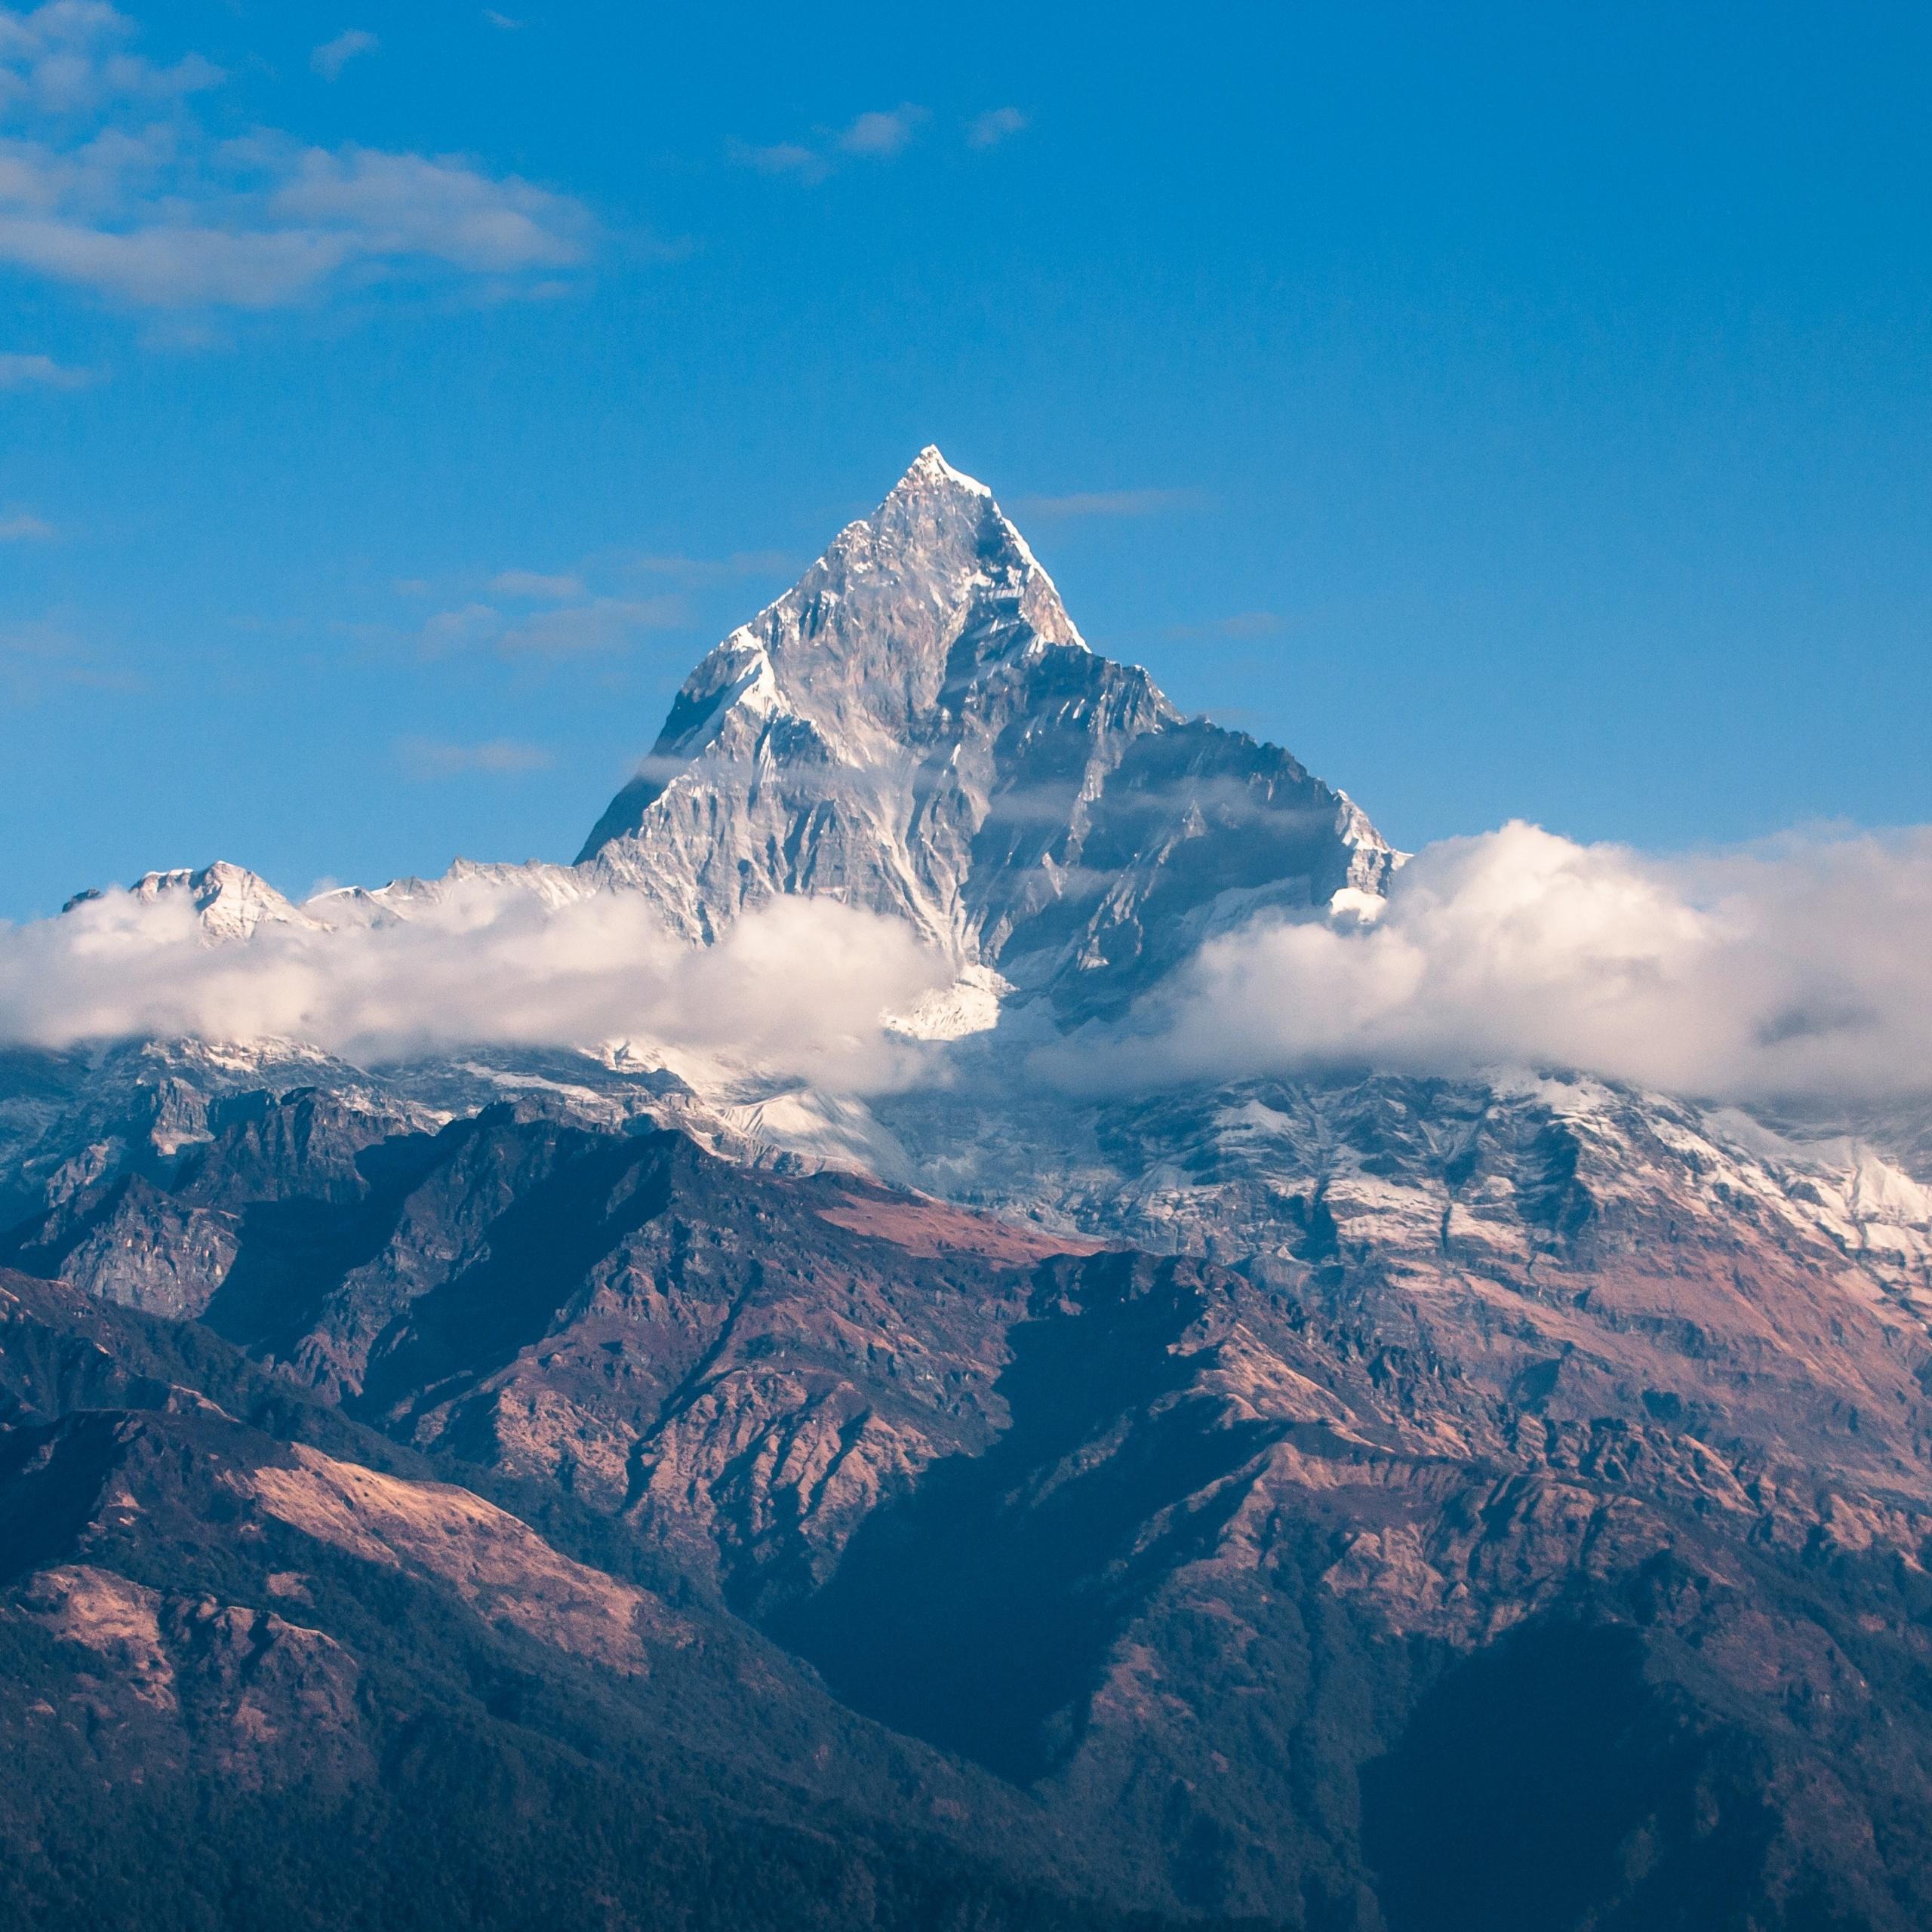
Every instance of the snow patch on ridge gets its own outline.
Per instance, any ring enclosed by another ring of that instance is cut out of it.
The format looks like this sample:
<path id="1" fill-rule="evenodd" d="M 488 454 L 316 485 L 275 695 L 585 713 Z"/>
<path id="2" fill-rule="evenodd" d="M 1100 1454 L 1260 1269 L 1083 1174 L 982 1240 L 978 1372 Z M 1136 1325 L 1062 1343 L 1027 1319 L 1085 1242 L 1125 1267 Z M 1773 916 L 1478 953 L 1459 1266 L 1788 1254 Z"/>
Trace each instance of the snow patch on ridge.
<path id="1" fill-rule="evenodd" d="M 950 986 L 929 992 L 902 1014 L 888 1014 L 884 1023 L 888 1030 L 909 1038 L 931 1041 L 946 1041 L 989 1031 L 998 1024 L 1001 1000 L 1017 990 L 1012 983 L 992 968 L 977 964 L 968 966 Z"/>

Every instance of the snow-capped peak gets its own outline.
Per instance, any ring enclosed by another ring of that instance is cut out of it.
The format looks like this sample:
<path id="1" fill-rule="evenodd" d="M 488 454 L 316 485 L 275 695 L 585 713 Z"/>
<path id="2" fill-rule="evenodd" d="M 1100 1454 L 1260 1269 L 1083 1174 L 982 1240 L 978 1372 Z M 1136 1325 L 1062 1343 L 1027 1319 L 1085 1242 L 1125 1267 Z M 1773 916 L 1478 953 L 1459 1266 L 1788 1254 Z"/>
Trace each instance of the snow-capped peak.
<path id="1" fill-rule="evenodd" d="M 745 907 L 790 893 L 820 894 L 909 920 L 967 968 L 1001 965 L 1021 990 L 1078 968 L 1084 1001 L 1164 969 L 1168 956 L 1241 904 L 1324 905 L 1337 891 L 1379 891 L 1390 855 L 1365 817 L 1281 751 L 1180 714 L 1140 668 L 1097 658 L 1085 645 L 1047 574 L 988 490 L 927 446 L 870 516 L 848 526 L 790 590 L 718 646 L 688 678 L 639 775 L 611 801 L 579 860 L 601 883 L 645 891 L 691 937 L 708 940 Z M 1143 930 L 1136 909 L 1159 888 L 1159 931 Z"/>
<path id="2" fill-rule="evenodd" d="M 147 872 L 127 889 L 131 897 L 146 904 L 186 903 L 195 915 L 208 940 L 217 940 L 247 937 L 263 924 L 314 925 L 317 923 L 258 875 L 228 861 L 216 861 L 200 869 L 182 868 Z M 78 893 L 63 909 L 66 912 L 103 896 L 99 890 Z"/>
<path id="3" fill-rule="evenodd" d="M 937 487 L 955 487 L 989 500 L 992 494 L 989 486 L 949 464 L 936 445 L 924 446 L 895 486 L 892 494 Z"/>
<path id="4" fill-rule="evenodd" d="M 635 830 L 663 792 L 697 766 L 810 761 L 867 770 L 901 761 L 909 744 L 940 730 L 961 687 L 995 665 L 1058 648 L 1087 649 L 1049 577 L 983 483 L 957 470 L 931 445 L 921 451 L 871 516 L 847 526 L 791 590 L 734 632 L 702 661 L 684 685 L 648 759 L 595 828 L 580 857 L 586 860 Z"/>

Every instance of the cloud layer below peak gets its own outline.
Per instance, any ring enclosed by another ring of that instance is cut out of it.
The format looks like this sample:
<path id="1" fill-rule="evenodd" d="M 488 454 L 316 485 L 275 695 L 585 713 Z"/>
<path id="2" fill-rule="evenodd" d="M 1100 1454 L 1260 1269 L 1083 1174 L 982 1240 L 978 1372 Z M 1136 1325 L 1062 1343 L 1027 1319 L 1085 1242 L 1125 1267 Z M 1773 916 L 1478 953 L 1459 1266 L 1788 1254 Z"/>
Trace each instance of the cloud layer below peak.
<path id="1" fill-rule="evenodd" d="M 1214 936 L 1116 1026 L 1092 1027 L 1032 1054 L 1035 1075 L 1066 1091 L 1121 1095 L 1161 1087 L 1358 1068 L 1457 1078 L 1500 1068 L 1571 1069 L 1699 1098 L 1874 1100 L 1932 1094 L 1932 827 L 1887 834 L 1792 835 L 1746 850 L 1669 858 L 1573 841 L 1520 823 L 1428 848 L 1398 872 L 1386 902 L 1351 895 L 1328 915 L 1265 916 Z M 897 921 L 823 900 L 787 899 L 742 918 L 708 949 L 675 940 L 641 896 L 608 891 L 556 905 L 539 875 L 459 875 L 375 922 L 346 902 L 329 926 L 268 917 L 245 938 L 213 943 L 184 892 L 105 894 L 57 918 L 0 930 L 0 1043 L 57 1047 L 137 1035 L 299 1038 L 363 1063 L 495 1046 L 595 1047 L 617 1039 L 756 1066 L 850 1092 L 919 1078 L 927 1061 L 897 1042 L 885 1020 L 952 979 L 951 968 Z M 426 771 L 512 768 L 537 753 L 509 744 L 417 749 Z"/>
<path id="2" fill-rule="evenodd" d="M 900 924 L 827 902 L 790 899 L 746 916 L 712 947 L 696 949 L 670 935 L 648 901 L 607 892 L 558 906 L 521 884 L 478 878 L 455 881 L 405 918 L 324 925 L 269 917 L 245 936 L 214 943 L 184 891 L 146 897 L 117 890 L 77 905 L 62 916 L 0 930 L 0 1041 L 50 1049 L 142 1037 L 302 1041 L 365 1065 L 490 1047 L 597 1048 L 617 1041 L 791 1074 L 838 1091 L 857 1091 L 893 1081 L 909 1057 L 883 1016 L 912 1004 L 949 975 Z"/>
<path id="3" fill-rule="evenodd" d="M 1170 985 L 1142 1002 L 1121 1036 L 1044 1055 L 1044 1070 L 1069 1084 L 1122 1086 L 1358 1066 L 1453 1076 L 1500 1065 L 1571 1068 L 1679 1094 L 1741 1099 L 1794 1097 L 1875 1098 L 1932 1092 L 1932 827 L 1877 835 L 1792 835 L 1760 846 L 1715 854 L 1659 858 L 1614 844 L 1581 844 L 1521 822 L 1428 848 L 1397 873 L 1385 906 L 1300 921 L 1268 918 L 1210 940 Z"/>

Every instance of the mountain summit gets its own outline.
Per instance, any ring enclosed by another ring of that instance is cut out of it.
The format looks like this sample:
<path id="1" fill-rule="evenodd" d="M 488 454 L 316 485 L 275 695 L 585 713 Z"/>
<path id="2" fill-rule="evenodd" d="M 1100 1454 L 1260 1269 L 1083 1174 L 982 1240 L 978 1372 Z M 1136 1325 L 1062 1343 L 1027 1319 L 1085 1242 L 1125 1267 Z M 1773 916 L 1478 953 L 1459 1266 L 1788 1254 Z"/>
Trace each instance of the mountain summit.
<path id="1" fill-rule="evenodd" d="M 639 774 L 612 800 L 579 858 L 607 882 L 647 893 L 690 937 L 707 940 L 740 911 L 786 894 L 819 894 L 906 919 L 964 966 L 995 967 L 1022 989 L 1048 990 L 1063 1011 L 1116 1008 L 1223 921 L 1266 904 L 1318 906 L 1343 888 L 1379 891 L 1392 860 L 1389 847 L 1354 804 L 1278 749 L 1179 712 L 1143 670 L 1090 651 L 1031 549 L 986 488 L 928 447 L 869 518 L 848 526 L 792 589 L 713 650 L 688 679 Z"/>

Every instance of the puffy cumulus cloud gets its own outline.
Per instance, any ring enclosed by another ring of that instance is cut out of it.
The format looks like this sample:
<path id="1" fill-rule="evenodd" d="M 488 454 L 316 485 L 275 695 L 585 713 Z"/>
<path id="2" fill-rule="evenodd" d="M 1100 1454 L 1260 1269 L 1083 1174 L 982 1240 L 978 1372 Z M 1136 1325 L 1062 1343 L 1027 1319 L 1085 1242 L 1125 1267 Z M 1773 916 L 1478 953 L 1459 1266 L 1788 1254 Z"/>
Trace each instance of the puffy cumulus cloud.
<path id="1" fill-rule="evenodd" d="M 641 897 L 605 892 L 555 907 L 525 887 L 472 878 L 401 918 L 330 926 L 266 919 L 245 937 L 214 943 L 185 895 L 107 893 L 55 918 L 0 930 L 0 1039 L 51 1048 L 131 1037 L 302 1039 L 365 1065 L 441 1051 L 513 1045 L 588 1048 L 626 1039 L 686 1054 L 728 1057 L 851 1092 L 891 1084 L 905 1073 L 913 1051 L 881 1023 L 948 976 L 903 925 L 828 902 L 791 899 L 748 915 L 708 949 L 677 940 Z"/>
<path id="2" fill-rule="evenodd" d="M 1758 848 L 1705 856 L 1654 858 L 1617 845 L 1582 845 L 1518 822 L 1494 832 L 1429 848 L 1398 873 L 1378 916 L 1371 903 L 1324 918 L 1263 920 L 1209 941 L 1166 989 L 1143 1002 L 1118 1037 L 1041 1056 L 1048 1074 L 1066 1084 L 1168 1082 L 1360 1065 L 1452 1076 L 1497 1065 L 1561 1066 L 1694 1096 L 1873 1097 L 1932 1091 L 1932 827 L 1891 835 L 1791 836 Z"/>
<path id="3" fill-rule="evenodd" d="M 0 142 L 0 261 L 137 307 L 262 309 L 321 299 L 337 288 L 407 274 L 468 278 L 491 295 L 546 293 L 589 252 L 592 223 L 581 205 L 515 177 L 495 175 L 465 157 L 309 146 L 269 129 L 239 139 L 220 139 L 201 116 L 195 97 L 226 77 L 195 57 L 160 66 L 133 52 L 134 23 L 99 0 L 56 0 L 29 14 L 0 9 L 0 106 L 10 131 Z M 352 32 L 317 51 L 319 70 L 331 74 L 374 40 Z"/>

